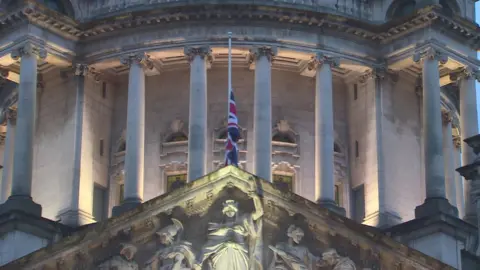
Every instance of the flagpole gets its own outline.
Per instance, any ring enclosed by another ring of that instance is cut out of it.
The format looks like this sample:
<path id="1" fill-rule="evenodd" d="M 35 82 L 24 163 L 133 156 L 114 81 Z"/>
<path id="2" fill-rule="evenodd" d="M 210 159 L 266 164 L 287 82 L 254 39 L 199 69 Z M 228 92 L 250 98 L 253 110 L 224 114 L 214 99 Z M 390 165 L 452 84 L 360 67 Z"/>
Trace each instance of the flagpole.
<path id="1" fill-rule="evenodd" d="M 228 106 L 227 111 L 227 117 L 229 116 L 229 112 L 230 108 L 229 102 L 232 89 L 232 42 L 231 40 L 232 36 L 232 32 L 228 32 L 228 94 L 227 98 L 228 102 L 227 101 Z"/>

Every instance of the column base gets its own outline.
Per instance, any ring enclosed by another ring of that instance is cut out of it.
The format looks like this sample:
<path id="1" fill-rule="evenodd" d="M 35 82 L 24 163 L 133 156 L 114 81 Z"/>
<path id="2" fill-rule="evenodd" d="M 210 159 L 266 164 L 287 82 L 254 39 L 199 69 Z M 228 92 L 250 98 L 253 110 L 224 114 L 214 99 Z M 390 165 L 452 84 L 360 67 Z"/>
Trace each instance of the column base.
<path id="1" fill-rule="evenodd" d="M 60 220 L 60 223 L 74 227 L 77 227 L 96 222 L 94 218 L 91 214 L 81 210 L 73 210 L 69 209 L 58 214 L 56 218 Z"/>
<path id="2" fill-rule="evenodd" d="M 328 209 L 342 216 L 346 216 L 346 210 L 342 207 L 338 206 L 334 201 L 328 200 L 325 201 L 319 200 L 317 204 Z"/>
<path id="3" fill-rule="evenodd" d="M 444 214 L 456 217 L 458 217 L 458 209 L 454 206 L 450 204 L 446 198 L 427 198 L 422 205 L 417 206 L 415 209 L 415 218 L 421 218 L 431 216 L 438 214 Z"/>
<path id="4" fill-rule="evenodd" d="M 362 224 L 367 225 L 381 229 L 383 229 L 391 227 L 400 224 L 402 221 L 401 217 L 393 213 L 387 211 L 383 212 L 378 211 L 368 215 L 364 218 Z"/>
<path id="5" fill-rule="evenodd" d="M 142 203 L 140 200 L 136 199 L 127 199 L 123 201 L 121 205 L 116 206 L 112 208 L 112 216 L 118 216 L 135 208 L 142 204 Z"/>
<path id="6" fill-rule="evenodd" d="M 34 202 L 30 196 L 16 196 L 14 195 L 9 197 L 5 203 L 1 204 L 0 207 L 0 214 L 2 214 L 13 211 L 17 211 L 24 212 L 24 213 L 36 216 L 41 217 L 42 211 L 42 206 Z"/>
<path id="7" fill-rule="evenodd" d="M 464 221 L 476 226 L 477 224 L 477 215 L 475 214 L 470 214 L 466 215 L 462 218 Z"/>

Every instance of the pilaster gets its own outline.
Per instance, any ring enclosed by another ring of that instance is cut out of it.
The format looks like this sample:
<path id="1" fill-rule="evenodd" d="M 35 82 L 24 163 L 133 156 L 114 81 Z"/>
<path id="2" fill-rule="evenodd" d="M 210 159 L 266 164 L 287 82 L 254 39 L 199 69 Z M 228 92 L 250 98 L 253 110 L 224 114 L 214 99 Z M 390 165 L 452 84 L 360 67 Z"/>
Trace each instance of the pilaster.
<path id="1" fill-rule="evenodd" d="M 445 179 L 446 193 L 446 197 L 451 204 L 456 208 L 457 202 L 456 196 L 455 169 L 455 165 L 454 152 L 452 132 L 452 122 L 453 118 L 450 111 L 442 111 L 442 118 L 443 128 L 442 126 L 443 134 L 443 149 L 444 159 Z"/>
<path id="2" fill-rule="evenodd" d="M 76 97 L 75 104 L 73 149 L 74 147 L 73 174 L 71 189 L 71 203 L 70 207 L 58 215 L 58 219 L 64 224 L 76 227 L 91 223 L 95 221 L 92 215 L 93 203 L 93 196 L 94 180 L 87 174 L 81 172 L 89 172 L 90 166 L 86 162 L 91 161 L 86 153 L 85 149 L 83 133 L 85 110 L 85 77 L 94 74 L 88 65 L 79 63 L 74 65 L 74 70 L 76 85 Z"/>
<path id="3" fill-rule="evenodd" d="M 465 193 L 464 189 L 465 183 L 464 185 L 465 180 L 459 173 L 455 173 L 456 195 L 457 200 L 457 204 L 456 206 L 459 212 L 459 217 L 462 218 L 465 216 Z M 460 135 L 456 135 L 452 138 L 454 150 L 455 168 L 458 168 L 462 166 L 462 158 L 461 147 L 462 143 Z"/>
<path id="4" fill-rule="evenodd" d="M 387 195 L 391 190 L 395 190 L 398 179 L 387 178 L 388 172 L 386 171 L 388 162 L 393 162 L 389 150 L 391 148 L 385 137 L 389 138 L 393 134 L 389 134 L 388 123 L 385 123 L 385 115 L 390 115 L 394 112 L 390 111 L 392 107 L 390 103 L 392 90 L 393 85 L 398 81 L 398 74 L 389 70 L 384 66 L 376 66 L 358 77 L 358 81 L 365 90 L 365 129 L 362 154 L 364 158 L 362 164 L 364 172 L 365 204 L 365 216 L 362 224 L 383 228 L 401 223 L 401 219 L 396 213 L 400 212 L 396 204 L 395 199 Z M 398 197 L 402 196 L 401 191 L 398 191 Z"/>

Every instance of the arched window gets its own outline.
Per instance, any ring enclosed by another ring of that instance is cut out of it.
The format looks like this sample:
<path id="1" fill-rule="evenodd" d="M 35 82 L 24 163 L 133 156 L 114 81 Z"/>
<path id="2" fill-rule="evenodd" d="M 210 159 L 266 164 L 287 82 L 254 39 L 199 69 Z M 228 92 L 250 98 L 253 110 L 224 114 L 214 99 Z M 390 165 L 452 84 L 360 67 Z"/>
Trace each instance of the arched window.
<path id="1" fill-rule="evenodd" d="M 412 14 L 415 12 L 416 2 L 415 0 L 398 0 L 393 3 L 392 3 L 387 12 L 387 19 L 392 19 L 404 17 Z"/>

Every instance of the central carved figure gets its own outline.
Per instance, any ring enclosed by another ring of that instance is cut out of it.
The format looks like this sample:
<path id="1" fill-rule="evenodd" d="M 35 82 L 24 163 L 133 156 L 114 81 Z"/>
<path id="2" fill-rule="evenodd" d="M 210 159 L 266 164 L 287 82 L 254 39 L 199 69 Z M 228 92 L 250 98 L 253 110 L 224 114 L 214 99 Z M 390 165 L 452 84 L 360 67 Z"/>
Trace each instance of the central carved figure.
<path id="1" fill-rule="evenodd" d="M 222 269 L 237 270 L 261 269 L 261 261 L 257 255 L 261 253 L 259 242 L 262 224 L 260 219 L 263 215 L 263 210 L 260 199 L 254 192 L 249 192 L 249 197 L 252 198 L 255 206 L 254 212 L 250 214 L 239 215 L 238 203 L 233 200 L 226 200 L 223 204 L 223 209 L 224 221 L 221 223 L 209 223 L 209 228 L 208 241 L 203 247 L 195 268 L 200 269 L 205 262 L 207 269 L 216 270 L 224 270 Z"/>

